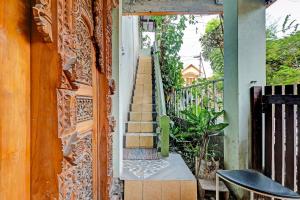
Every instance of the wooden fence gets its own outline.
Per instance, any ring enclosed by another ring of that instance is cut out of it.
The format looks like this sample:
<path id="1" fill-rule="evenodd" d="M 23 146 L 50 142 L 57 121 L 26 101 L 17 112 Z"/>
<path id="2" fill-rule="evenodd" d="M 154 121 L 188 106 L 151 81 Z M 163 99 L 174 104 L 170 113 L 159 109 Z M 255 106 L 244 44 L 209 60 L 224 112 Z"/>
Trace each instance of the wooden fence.
<path id="1" fill-rule="evenodd" d="M 252 122 L 252 168 L 261 171 L 266 175 L 278 182 L 295 191 L 300 192 L 300 84 L 298 85 L 274 86 L 257 87 L 257 86 L 251 88 L 251 100 Z"/>

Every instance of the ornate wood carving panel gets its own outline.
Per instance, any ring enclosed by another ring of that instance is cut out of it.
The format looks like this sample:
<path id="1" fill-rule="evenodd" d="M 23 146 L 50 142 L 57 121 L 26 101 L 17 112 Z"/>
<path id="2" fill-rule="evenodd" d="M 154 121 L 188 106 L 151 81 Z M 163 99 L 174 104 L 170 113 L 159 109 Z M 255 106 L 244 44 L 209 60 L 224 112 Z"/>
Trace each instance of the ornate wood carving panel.
<path id="1" fill-rule="evenodd" d="M 59 41 L 58 39 L 59 52 L 61 59 L 63 69 L 68 77 L 70 81 L 74 83 L 74 85 L 79 84 L 92 85 L 92 75 L 93 55 L 93 45 L 92 41 L 93 33 L 93 25 L 92 4 L 92 0 L 59 0 L 58 5 L 58 17 Z"/>
<path id="2" fill-rule="evenodd" d="M 58 47 L 61 60 L 61 81 L 60 86 L 57 91 L 59 127 L 58 137 L 62 140 L 64 158 L 62 164 L 62 172 L 59 176 L 59 191 L 61 200 L 70 199 L 72 200 L 79 199 L 89 200 L 94 198 L 109 199 L 112 182 L 112 133 L 115 125 L 115 121 L 111 116 L 111 111 L 112 101 L 110 96 L 114 94 L 115 86 L 115 82 L 111 79 L 112 71 L 112 42 L 111 38 L 112 34 L 112 18 L 111 14 L 113 6 L 117 3 L 110 0 L 58 0 Z M 90 90 L 93 95 L 79 94 L 83 90 Z M 93 166 L 97 166 L 98 175 L 93 172 Z M 88 131 L 81 132 L 82 123 Z M 87 123 L 92 121 L 94 124 Z"/>
<path id="3" fill-rule="evenodd" d="M 92 149 L 94 128 L 93 124 L 84 125 L 86 129 L 91 130 L 86 132 L 79 132 L 83 129 L 78 129 L 81 123 L 93 120 L 93 110 L 94 96 L 86 96 L 86 94 L 80 95 L 81 87 L 92 92 L 87 92 L 93 95 L 93 68 L 95 68 L 95 58 L 93 43 L 92 39 L 93 35 L 93 25 L 92 0 L 58 0 L 58 43 L 59 53 L 61 60 L 61 80 L 60 87 L 57 91 L 58 107 L 58 119 L 59 131 L 58 136 L 61 140 L 63 145 L 63 153 L 64 157 L 62 163 L 62 171 L 59 177 L 59 198 L 62 200 L 93 199 L 93 166 L 94 158 Z"/>

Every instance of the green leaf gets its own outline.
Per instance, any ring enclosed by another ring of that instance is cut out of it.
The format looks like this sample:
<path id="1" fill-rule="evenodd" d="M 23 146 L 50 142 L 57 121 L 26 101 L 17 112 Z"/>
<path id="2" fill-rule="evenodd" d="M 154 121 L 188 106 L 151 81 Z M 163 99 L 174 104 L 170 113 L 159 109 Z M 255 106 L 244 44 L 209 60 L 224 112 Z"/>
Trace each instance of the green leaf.
<path id="1" fill-rule="evenodd" d="M 229 124 L 225 123 L 220 123 L 218 124 L 210 125 L 208 128 L 208 132 L 214 133 L 219 132 L 226 128 Z"/>

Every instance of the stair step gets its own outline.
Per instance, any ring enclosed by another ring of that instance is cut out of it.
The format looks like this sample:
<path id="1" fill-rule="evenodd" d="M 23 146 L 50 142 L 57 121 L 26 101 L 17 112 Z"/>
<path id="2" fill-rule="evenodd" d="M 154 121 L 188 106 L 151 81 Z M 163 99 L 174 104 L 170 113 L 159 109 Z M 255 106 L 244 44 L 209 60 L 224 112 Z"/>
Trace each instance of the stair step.
<path id="1" fill-rule="evenodd" d="M 148 92 L 144 91 L 134 91 L 133 94 L 132 98 L 137 97 L 142 98 L 140 97 L 150 98 L 153 97 L 151 98 L 155 98 L 155 94 L 151 91 L 146 91 Z"/>
<path id="2" fill-rule="evenodd" d="M 155 121 L 157 116 L 157 113 L 155 112 L 130 112 L 128 117 L 129 121 L 134 122 L 146 122 Z"/>
<path id="3" fill-rule="evenodd" d="M 126 133 L 124 137 L 124 147 L 127 148 L 152 148 L 156 147 L 156 134 L 152 133 Z"/>
<path id="4" fill-rule="evenodd" d="M 134 89 L 139 89 L 148 90 L 152 90 L 153 88 L 153 87 L 152 83 L 146 84 L 142 83 L 144 84 L 135 84 Z"/>
<path id="5" fill-rule="evenodd" d="M 139 133 L 148 133 L 155 132 L 155 131 L 157 127 L 157 122 L 133 122 L 129 121 L 128 123 L 127 121 L 126 128 L 126 132 Z"/>
<path id="6" fill-rule="evenodd" d="M 155 112 L 156 108 L 156 105 L 154 104 L 131 104 L 130 107 L 130 111 L 133 112 Z"/>
<path id="7" fill-rule="evenodd" d="M 138 73 L 137 72 L 136 79 L 137 79 L 151 80 L 152 82 L 153 78 L 152 74 Z"/>
<path id="8" fill-rule="evenodd" d="M 134 96 L 132 99 L 132 103 L 135 104 L 151 104 L 155 101 L 155 97 L 151 96 Z"/>
<path id="9" fill-rule="evenodd" d="M 155 97 L 155 94 L 153 90 L 151 89 L 152 90 L 148 89 L 150 90 L 144 90 L 143 88 L 137 89 L 139 88 L 135 89 L 134 88 L 133 96 L 138 96 L 151 97 Z"/>

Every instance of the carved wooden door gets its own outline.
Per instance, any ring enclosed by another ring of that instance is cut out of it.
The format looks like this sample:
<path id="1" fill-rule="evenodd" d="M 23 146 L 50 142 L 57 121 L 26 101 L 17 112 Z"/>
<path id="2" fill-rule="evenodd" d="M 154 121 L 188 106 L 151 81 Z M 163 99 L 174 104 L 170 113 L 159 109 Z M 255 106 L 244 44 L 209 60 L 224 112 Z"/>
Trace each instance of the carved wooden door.
<path id="1" fill-rule="evenodd" d="M 111 10 L 113 5 L 111 0 L 58 0 L 58 46 L 61 59 L 61 79 L 60 86 L 57 91 L 58 105 L 58 135 L 62 142 L 63 159 L 62 164 L 62 171 L 59 177 L 59 198 L 62 200 L 80 200 L 101 199 L 105 200 L 109 198 L 109 192 L 111 185 L 111 178 L 112 173 L 111 158 L 111 135 L 114 125 L 114 121 L 111 117 L 111 96 L 114 91 L 114 82 L 111 78 Z"/>

